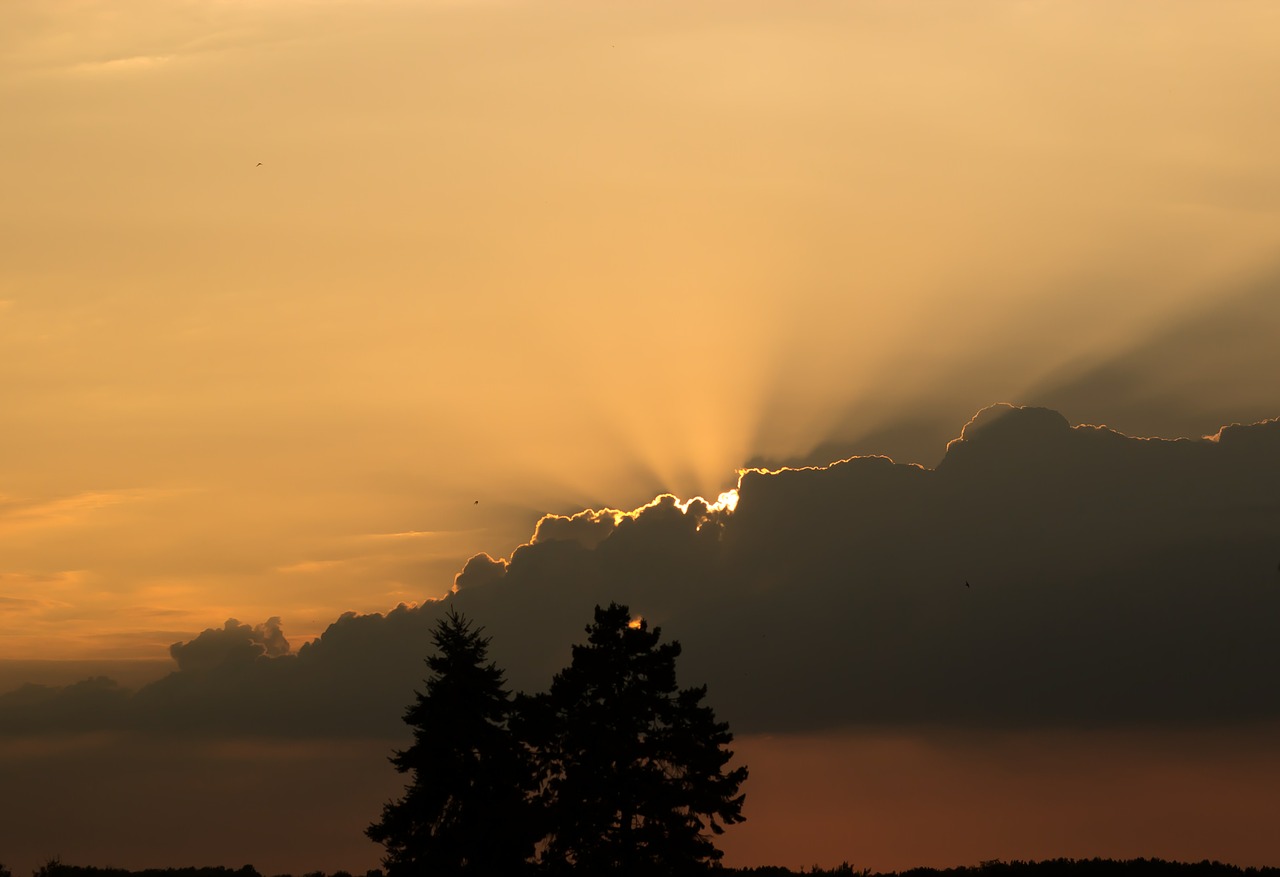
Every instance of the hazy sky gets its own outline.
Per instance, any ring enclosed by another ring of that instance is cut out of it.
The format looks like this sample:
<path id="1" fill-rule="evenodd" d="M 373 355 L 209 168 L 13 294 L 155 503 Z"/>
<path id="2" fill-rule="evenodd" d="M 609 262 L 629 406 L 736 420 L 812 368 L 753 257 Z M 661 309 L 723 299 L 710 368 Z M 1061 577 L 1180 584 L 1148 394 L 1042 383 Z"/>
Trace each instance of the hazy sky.
<path id="1" fill-rule="evenodd" d="M 863 453 L 934 466 L 974 412 L 1000 400 L 1056 408 L 1068 423 L 1105 423 L 1129 435 L 1193 436 L 1280 415 L 1280 115 L 1280 10 L 1265 0 L 1231 2 L 697 2 L 550 0 L 4 0 L 0 27 L 0 694 L 25 682 L 64 684 L 104 671 L 131 688 L 174 668 L 168 649 L 237 618 L 252 630 L 277 616 L 295 653 L 346 612 L 381 613 L 445 595 L 469 556 L 511 558 L 544 514 L 642 506 L 661 493 L 712 498 L 737 485 L 741 465 L 821 464 Z M 841 764 L 867 765 L 870 751 L 944 789 L 999 770 L 948 737 L 915 747 L 878 726 L 879 743 L 852 743 L 826 718 L 774 729 L 726 677 L 727 710 L 754 732 L 802 735 L 786 758 L 761 735 L 743 741 L 761 789 L 812 789 L 801 751 L 843 752 Z M 102 864 L 194 864 L 218 855 L 283 869 L 369 866 L 378 851 L 357 835 L 398 779 L 367 777 L 371 813 L 343 812 L 358 837 L 326 863 L 263 853 L 284 826 L 161 850 L 122 830 L 95 847 L 48 839 L 0 850 L 22 868 L 57 850 Z M 245 770 L 209 792 L 205 814 L 239 794 L 295 803 L 315 764 L 379 765 L 386 746 L 324 739 L 283 759 L 265 742 L 206 744 Z M 739 828 L 742 863 L 920 865 L 887 829 L 818 850 L 785 825 L 776 794 Z M 123 740 L 139 781 L 67 769 L 64 790 L 128 788 L 150 820 L 174 759 L 222 777 L 204 761 Z M 0 758 L 34 782 L 58 765 L 99 763 L 71 725 L 0 741 Z M 1187 770 L 1237 802 L 1276 776 L 1276 751 L 1261 746 L 1257 771 L 1239 768 L 1240 746 L 1223 744 Z M 1126 751 L 1152 776 L 1181 763 L 1186 738 L 1148 751 L 1131 736 L 1079 743 L 1105 778 Z M 1065 853 L 1050 831 L 1040 847 L 1016 848 L 1016 830 L 935 849 L 929 863 Z M 1275 865 L 1280 849 L 1258 847 L 1242 809 L 1202 844 L 1208 856 Z M 1221 531 L 1275 568 L 1277 518 L 1262 498 Z M 699 612 L 676 606 L 667 622 L 700 671 L 721 672 L 698 655 L 727 642 Z M 1189 806 L 1145 851 L 1191 856 L 1204 811 Z M 860 798 L 832 796 L 822 818 L 852 824 L 885 802 L 859 780 Z M 1073 809 L 1073 854 L 1108 854 L 1108 832 Z M 1192 495 L 1223 502 L 1211 474 L 1173 467 Z M 852 515 L 821 544 L 835 555 L 862 530 Z M 575 604 L 551 626 L 572 636 L 587 619 Z M 251 788 L 269 762 L 286 790 Z M 1071 736 L 1055 726 L 1038 739 L 1066 752 Z M 1250 701 L 1226 698 L 1222 721 L 1241 719 Z M 1167 496 L 1139 495 L 1167 512 Z"/>

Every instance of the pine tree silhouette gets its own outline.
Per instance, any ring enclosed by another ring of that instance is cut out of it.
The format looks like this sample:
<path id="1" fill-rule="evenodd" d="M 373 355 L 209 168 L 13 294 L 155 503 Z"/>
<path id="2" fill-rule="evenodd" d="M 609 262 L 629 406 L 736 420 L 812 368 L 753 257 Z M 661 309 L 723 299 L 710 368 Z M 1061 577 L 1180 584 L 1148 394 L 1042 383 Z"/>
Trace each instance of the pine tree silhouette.
<path id="1" fill-rule="evenodd" d="M 748 774 L 745 767 L 724 771 L 733 753 L 725 748 L 733 740 L 726 724 L 716 722 L 713 711 L 702 703 L 706 687 L 678 690 L 674 663 L 681 650 L 678 642 L 659 644 L 660 629 L 649 630 L 644 620 L 633 621 L 627 607 L 612 603 L 606 610 L 596 606 L 594 623 L 587 627 L 587 644 L 574 646 L 571 665 L 555 676 L 549 693 L 521 700 L 522 730 L 538 757 L 547 830 L 540 860 L 549 872 L 637 875 L 680 875 L 698 873 L 717 863 L 722 855 L 711 839 L 727 825 L 741 822 L 744 796 L 737 790 Z"/>
<path id="2" fill-rule="evenodd" d="M 389 877 L 416 875 L 516 875 L 532 857 L 536 831 L 529 803 L 534 774 L 523 747 L 514 739 L 507 726 L 511 706 L 502 671 L 487 661 L 489 640 L 452 609 L 437 624 L 432 638 L 438 652 L 425 660 L 432 673 L 403 718 L 413 728 L 414 742 L 408 749 L 395 752 L 391 759 L 398 772 L 411 774 L 402 799 L 384 805 L 381 820 L 367 827 L 366 835 L 386 848 L 383 864 Z"/>

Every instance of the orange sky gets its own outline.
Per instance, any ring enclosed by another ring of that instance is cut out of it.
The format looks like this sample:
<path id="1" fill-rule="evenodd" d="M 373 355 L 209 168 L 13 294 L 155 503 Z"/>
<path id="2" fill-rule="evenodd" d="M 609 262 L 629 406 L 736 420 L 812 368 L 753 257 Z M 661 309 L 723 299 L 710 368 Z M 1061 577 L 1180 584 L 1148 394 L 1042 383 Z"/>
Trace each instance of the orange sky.
<path id="1" fill-rule="evenodd" d="M 507 555 L 545 511 L 638 506 L 660 490 L 715 496 L 752 455 L 799 455 L 831 436 L 851 438 L 911 417 L 938 416 L 951 431 L 982 404 L 1023 398 L 1038 380 L 1137 344 L 1148 332 L 1274 268 L 1280 186 L 1276 12 L 1269 4 L 976 3 L 943 15 L 927 3 L 306 2 L 295 0 L 93 3 L 22 0 L 6 4 L 1 75 L 7 133 L 0 318 L 3 390 L 0 528 L 4 657 L 163 656 L 166 644 L 229 616 L 283 615 L 295 635 L 316 631 L 343 609 L 374 611 L 443 591 L 471 552 Z M 1264 416 L 1258 402 L 1257 393 L 1234 416 Z"/>
<path id="2" fill-rule="evenodd" d="M 470 555 L 510 556 L 543 513 L 640 506 L 661 492 L 712 497 L 735 484 L 741 464 L 802 458 L 824 443 L 933 465 L 973 411 L 998 400 L 1068 405 L 1071 422 L 1106 422 L 1134 434 L 1213 432 L 1223 422 L 1279 416 L 1269 351 L 1206 358 L 1178 352 L 1230 349 L 1232 338 L 1212 334 L 1220 307 L 1269 308 L 1280 248 L 1280 8 L 1266 1 L 1136 3 L 982 0 L 953 7 L 925 2 L 582 0 L 6 0 L 0 14 L 0 118 L 4 147 L 0 209 L 0 660 L 168 660 L 168 645 L 235 617 L 254 625 L 279 615 L 296 646 L 347 611 L 374 612 L 443 595 Z M 1089 379 L 1108 364 L 1124 365 L 1131 383 Z M 37 670 L 12 664 L 0 677 L 14 683 Z"/>

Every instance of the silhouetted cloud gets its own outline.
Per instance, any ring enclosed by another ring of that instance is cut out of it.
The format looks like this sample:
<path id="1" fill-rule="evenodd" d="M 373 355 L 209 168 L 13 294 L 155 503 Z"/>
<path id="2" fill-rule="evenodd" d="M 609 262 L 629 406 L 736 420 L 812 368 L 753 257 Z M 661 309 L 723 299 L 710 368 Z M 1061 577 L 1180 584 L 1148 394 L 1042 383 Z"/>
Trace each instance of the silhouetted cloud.
<path id="1" fill-rule="evenodd" d="M 189 643 L 178 642 L 171 645 L 170 653 L 180 669 L 194 671 L 216 668 L 227 663 L 247 662 L 262 657 L 279 657 L 289 654 L 290 646 L 282 631 L 280 617 L 274 616 L 264 624 L 253 627 L 229 618 L 222 629 L 207 629 Z"/>
<path id="2" fill-rule="evenodd" d="M 1227 723 L 1280 718 L 1280 655 L 1272 646 L 1280 588 L 1280 420 L 1226 427 L 1205 439 L 1137 439 L 1102 426 L 1074 426 L 1052 409 L 995 405 L 970 419 L 935 469 L 895 463 L 886 457 L 854 457 L 825 467 L 742 472 L 735 507 L 663 496 L 635 511 L 596 510 L 542 519 L 532 540 L 503 560 L 477 554 L 458 575 L 449 602 L 484 626 L 513 689 L 540 690 L 564 663 L 596 603 L 624 602 L 686 646 L 680 669 L 684 684 L 707 682 L 716 711 L 742 732 L 861 726 L 1086 726 Z M 378 614 L 341 616 L 317 640 L 290 654 L 277 618 L 255 627 L 232 621 L 172 650 L 180 670 L 144 689 L 104 719 L 64 707 L 60 718 L 70 730 L 110 721 L 141 729 L 284 735 L 397 734 L 402 710 L 423 677 L 431 627 L 446 603 L 440 600 Z M 32 719 L 52 710 L 53 693 L 9 694 L 0 706 L 0 727 L 12 730 L 58 723 Z M 92 693 L 65 694 L 64 705 Z"/>

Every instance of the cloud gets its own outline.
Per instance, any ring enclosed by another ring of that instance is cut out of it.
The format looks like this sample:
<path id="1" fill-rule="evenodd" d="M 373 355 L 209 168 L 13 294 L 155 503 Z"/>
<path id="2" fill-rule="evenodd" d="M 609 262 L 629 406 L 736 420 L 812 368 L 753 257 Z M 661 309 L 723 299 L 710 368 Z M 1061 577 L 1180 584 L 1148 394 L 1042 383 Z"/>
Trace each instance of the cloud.
<path id="1" fill-rule="evenodd" d="M 88 491 L 54 499 L 40 500 L 26 500 L 0 495 L 0 536 L 7 531 L 27 528 L 68 526 L 82 524 L 101 510 L 124 504 L 143 501 L 162 495 L 163 491 L 136 489 L 107 491 Z"/>
<path id="2" fill-rule="evenodd" d="M 69 596 L 68 590 L 83 584 L 85 577 L 81 571 L 38 572 L 18 572 L 0 571 L 0 617 L 8 616 L 6 623 L 14 622 L 19 615 L 29 619 L 64 612 L 72 608 L 74 604 L 65 598 Z M 4 628 L 3 633 L 11 635 L 15 630 Z"/>
<path id="3" fill-rule="evenodd" d="M 439 531 L 413 531 L 367 534 L 356 539 L 362 540 L 377 541 L 428 540 L 437 538 L 444 534 Z"/>
<path id="4" fill-rule="evenodd" d="M 620 518 L 620 513 L 614 510 L 586 510 L 569 516 L 549 514 L 540 519 L 534 533 L 533 542 L 564 541 L 572 541 L 593 548 L 611 535 L 617 528 Z"/>
<path id="5" fill-rule="evenodd" d="M 459 572 L 448 600 L 337 619 L 318 639 L 290 654 L 278 618 L 253 628 L 235 621 L 172 648 L 180 670 L 144 688 L 130 701 L 127 722 L 137 728 L 286 735 L 395 735 L 403 706 L 421 683 L 432 626 L 448 603 L 474 618 L 492 638 L 492 653 L 515 689 L 540 690 L 564 664 L 597 602 L 623 601 L 684 644 L 683 681 L 709 684 L 711 703 L 740 732 L 805 731 L 839 727 L 1086 727 L 1228 724 L 1280 718 L 1280 656 L 1271 648 L 1273 620 L 1280 606 L 1280 420 L 1226 427 L 1208 439 L 1132 438 L 1101 425 L 1072 426 L 1058 411 L 1001 404 L 984 409 L 966 423 L 935 469 L 858 456 L 825 467 L 741 472 L 736 508 L 662 496 L 634 512 L 594 511 L 542 519 L 532 540 L 500 559 L 478 554 Z M 39 711 L 40 703 L 14 701 L 5 709 Z"/>
<path id="6" fill-rule="evenodd" d="M 462 588 L 481 587 L 499 581 L 506 574 L 507 562 L 502 559 L 495 559 L 484 553 L 474 556 L 468 560 L 462 571 L 455 578 L 454 588 L 455 592 Z"/>
<path id="7" fill-rule="evenodd" d="M 174 643 L 169 649 L 180 670 L 195 672 L 213 670 L 225 665 L 247 663 L 263 657 L 274 658 L 289 654 L 290 647 L 282 632 L 279 617 L 272 617 L 264 624 L 253 627 L 229 618 L 222 629 L 207 629 L 192 641 Z"/>
<path id="8" fill-rule="evenodd" d="M 123 715 L 129 704 L 130 692 L 106 676 L 97 676 L 65 686 L 48 686 L 28 683 L 12 691 L 0 695 L 0 731 L 11 734 L 29 734 L 71 729 L 113 727 L 123 724 Z"/>
<path id="9" fill-rule="evenodd" d="M 0 595 L 0 613 L 5 612 L 23 612 L 43 608 L 44 604 L 40 601 L 32 599 L 9 597 Z"/>
<path id="10" fill-rule="evenodd" d="M 127 57 L 115 58 L 103 61 L 85 62 L 77 64 L 70 68 L 71 72 L 94 75 L 149 70 L 168 64 L 174 60 L 175 55 L 139 55 Z"/>
<path id="11" fill-rule="evenodd" d="M 279 573 L 297 573 L 302 574 L 329 571 L 339 569 L 350 564 L 350 560 L 327 559 L 325 560 L 301 561 L 276 567 L 275 571 Z"/>

